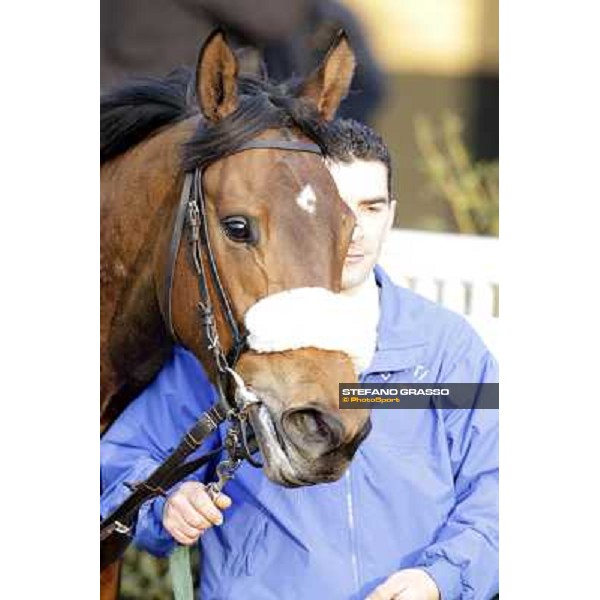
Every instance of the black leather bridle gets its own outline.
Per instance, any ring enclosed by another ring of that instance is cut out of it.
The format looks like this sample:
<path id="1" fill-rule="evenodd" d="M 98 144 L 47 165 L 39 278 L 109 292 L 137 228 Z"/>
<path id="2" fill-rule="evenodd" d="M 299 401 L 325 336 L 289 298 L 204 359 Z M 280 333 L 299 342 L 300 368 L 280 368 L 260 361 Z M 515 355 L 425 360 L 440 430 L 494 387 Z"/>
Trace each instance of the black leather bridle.
<path id="1" fill-rule="evenodd" d="M 160 495 L 166 496 L 168 489 L 201 467 L 225 449 L 228 455 L 216 468 L 218 481 L 208 485 L 209 491 L 215 498 L 244 459 L 256 467 L 262 467 L 251 455 L 256 446 L 251 440 L 247 416 L 249 408 L 261 402 L 246 386 L 234 368 L 246 345 L 246 337 L 235 319 L 229 298 L 219 275 L 209 237 L 202 176 L 209 163 L 205 163 L 186 175 L 176 215 L 169 251 L 163 296 L 159 302 L 167 330 L 175 342 L 179 341 L 172 319 L 172 292 L 176 262 L 185 226 L 187 222 L 192 258 L 197 277 L 199 292 L 198 310 L 208 348 L 212 354 L 215 366 L 218 399 L 212 407 L 202 414 L 192 429 L 186 433 L 177 447 L 145 481 L 125 484 L 132 490 L 132 494 L 101 522 L 100 532 L 101 546 L 101 570 L 121 556 L 131 541 L 133 528 L 138 511 L 142 504 Z M 322 151 L 317 144 L 292 140 L 255 140 L 240 145 L 232 154 L 248 150 L 267 149 L 313 153 L 322 156 Z M 207 437 L 228 419 L 231 423 L 224 445 L 192 461 L 185 462 L 186 458 L 199 448 Z M 208 276 L 216 293 L 218 304 L 231 335 L 232 347 L 226 356 L 223 350 L 218 335 L 214 310 L 208 287 Z M 227 390 L 233 390 L 233 398 L 228 397 Z"/>

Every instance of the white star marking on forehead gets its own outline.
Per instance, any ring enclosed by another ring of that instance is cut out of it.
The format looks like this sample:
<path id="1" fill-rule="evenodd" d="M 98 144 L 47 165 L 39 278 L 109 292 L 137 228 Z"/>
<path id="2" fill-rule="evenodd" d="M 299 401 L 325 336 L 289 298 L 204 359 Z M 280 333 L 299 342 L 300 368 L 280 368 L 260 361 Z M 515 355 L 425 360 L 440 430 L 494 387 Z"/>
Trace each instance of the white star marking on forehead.
<path id="1" fill-rule="evenodd" d="M 310 214 L 314 215 L 316 211 L 316 207 L 317 199 L 313 189 L 310 184 L 306 184 L 296 199 L 298 206 Z"/>

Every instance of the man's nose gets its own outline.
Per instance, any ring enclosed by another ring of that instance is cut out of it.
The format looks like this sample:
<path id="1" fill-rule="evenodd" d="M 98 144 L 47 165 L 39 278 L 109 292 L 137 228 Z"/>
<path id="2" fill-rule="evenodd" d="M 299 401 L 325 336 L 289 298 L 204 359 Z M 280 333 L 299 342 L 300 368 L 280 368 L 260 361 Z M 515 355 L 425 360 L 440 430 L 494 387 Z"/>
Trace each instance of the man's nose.
<path id="1" fill-rule="evenodd" d="M 362 240 L 364 235 L 364 233 L 358 217 L 356 219 L 356 224 L 353 231 L 351 241 L 354 242 L 358 242 Z"/>

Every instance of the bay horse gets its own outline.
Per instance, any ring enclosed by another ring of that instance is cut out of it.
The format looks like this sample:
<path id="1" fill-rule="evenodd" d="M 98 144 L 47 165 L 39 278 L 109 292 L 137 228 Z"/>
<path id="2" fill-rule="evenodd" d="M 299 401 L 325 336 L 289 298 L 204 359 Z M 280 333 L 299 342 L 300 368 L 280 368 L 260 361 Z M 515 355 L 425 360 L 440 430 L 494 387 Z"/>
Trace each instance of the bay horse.
<path id="1" fill-rule="evenodd" d="M 215 367 L 196 309 L 200 298 L 196 274 L 183 241 L 174 261 L 167 315 L 164 304 L 169 249 L 185 174 L 205 164 L 201 184 L 206 202 L 206 223 L 216 263 L 234 318 L 240 329 L 248 329 L 250 313 L 258 329 L 249 333 L 260 339 L 270 310 L 291 310 L 300 330 L 310 329 L 319 298 L 329 300 L 340 292 L 342 268 L 354 226 L 354 216 L 341 199 L 322 156 L 283 147 L 291 142 L 317 144 L 326 153 L 322 132 L 350 88 L 356 58 L 344 33 L 339 34 L 320 66 L 305 80 L 287 85 L 238 74 L 238 60 L 219 29 L 208 38 L 200 53 L 195 74 L 181 69 L 163 80 L 140 80 L 102 96 L 101 103 L 101 431 L 105 431 L 127 405 L 150 382 L 170 356 L 175 340 L 194 353 L 214 381 Z M 235 370 L 261 400 L 261 406 L 249 415 L 263 457 L 265 474 L 274 482 L 288 487 L 338 480 L 370 428 L 369 410 L 338 410 L 338 382 L 355 382 L 357 371 L 346 349 L 323 344 L 309 337 L 300 342 L 250 344 L 239 357 Z M 116 598 L 119 571 L 116 563 L 102 572 L 102 598 Z M 231 350 L 233 338 L 222 310 L 215 311 L 218 336 L 225 351 Z M 250 141 L 266 147 L 239 150 Z M 216 291 L 209 281 L 209 294 L 214 298 Z"/>

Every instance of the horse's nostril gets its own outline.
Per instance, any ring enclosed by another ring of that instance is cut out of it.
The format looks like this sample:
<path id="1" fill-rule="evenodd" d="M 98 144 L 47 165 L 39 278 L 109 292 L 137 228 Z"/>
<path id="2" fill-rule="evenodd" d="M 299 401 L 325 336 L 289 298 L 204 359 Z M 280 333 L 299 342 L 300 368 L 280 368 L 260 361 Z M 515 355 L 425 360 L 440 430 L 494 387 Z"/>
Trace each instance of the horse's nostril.
<path id="1" fill-rule="evenodd" d="M 300 448 L 309 444 L 319 446 L 323 452 L 331 450 L 339 446 L 343 436 L 343 426 L 334 416 L 315 408 L 306 408 L 302 409 L 293 409 L 283 414 L 282 421 L 283 429 L 294 444 Z"/>

